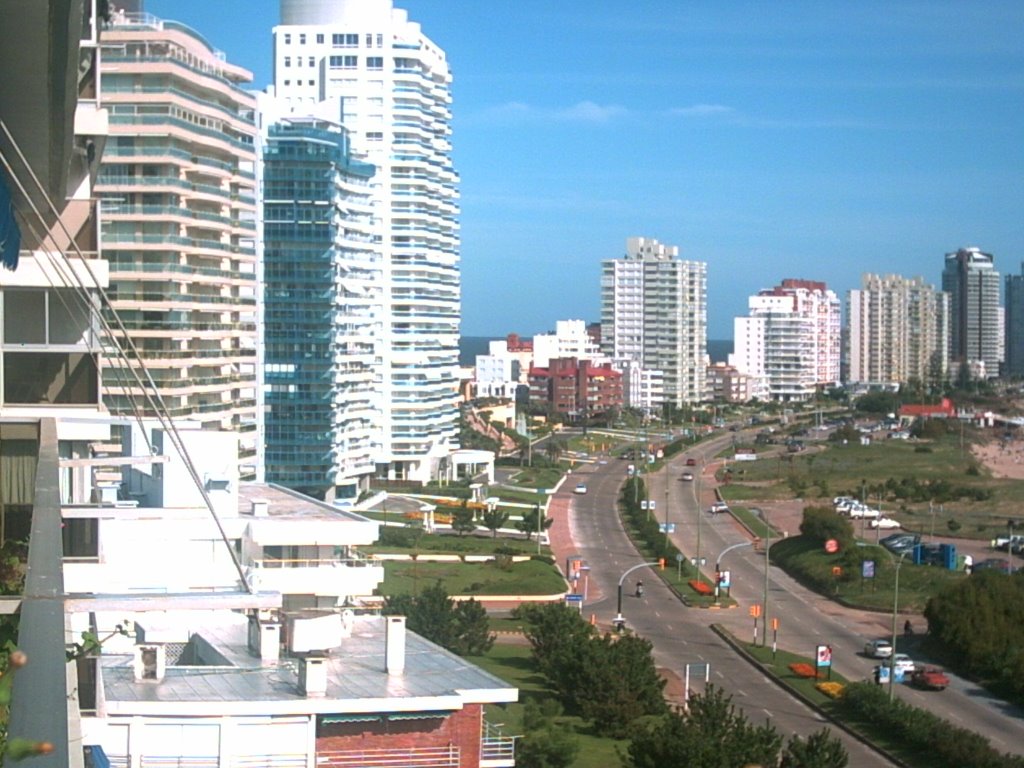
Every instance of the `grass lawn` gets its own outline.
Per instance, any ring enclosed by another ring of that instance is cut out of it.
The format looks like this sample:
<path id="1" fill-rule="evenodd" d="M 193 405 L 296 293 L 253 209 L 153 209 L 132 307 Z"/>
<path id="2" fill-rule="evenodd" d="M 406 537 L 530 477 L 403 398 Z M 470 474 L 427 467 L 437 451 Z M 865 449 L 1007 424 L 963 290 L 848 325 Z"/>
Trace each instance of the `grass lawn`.
<path id="1" fill-rule="evenodd" d="M 502 723 L 501 729 L 507 735 L 519 735 L 523 734 L 522 719 L 523 703 L 530 699 L 549 699 L 554 695 L 546 686 L 544 678 L 536 672 L 531 657 L 529 644 L 509 644 L 498 642 L 485 656 L 473 656 L 466 659 L 520 689 L 520 702 L 504 705 L 487 705 L 486 716 L 491 723 Z M 579 717 L 565 715 L 556 718 L 556 722 L 574 732 L 579 742 L 579 753 L 571 768 L 616 768 L 622 765 L 617 752 L 626 748 L 629 742 L 601 737 L 593 732 L 592 728 Z"/>
<path id="2" fill-rule="evenodd" d="M 540 561 L 532 560 L 524 562 L 506 565 L 495 562 L 481 563 L 467 563 L 459 562 L 443 563 L 408 561 L 400 562 L 393 561 L 384 563 L 385 577 L 380 589 L 381 595 L 416 594 L 424 588 L 440 581 L 450 595 L 480 596 L 487 595 L 550 595 L 566 591 L 566 583 L 552 566 Z"/>
<path id="3" fill-rule="evenodd" d="M 799 535 L 771 545 L 771 558 L 795 578 L 815 590 L 854 606 L 891 612 L 893 605 L 893 591 L 895 580 L 895 570 L 886 551 L 880 547 L 858 547 L 855 552 L 828 554 L 819 546 Z M 922 611 L 930 597 L 952 581 L 967 578 L 965 574 L 925 565 L 916 566 L 905 557 L 899 571 L 899 608 L 904 611 Z M 862 558 L 874 560 L 876 577 L 872 579 L 860 579 Z M 832 569 L 837 566 L 843 570 L 839 577 L 833 576 Z"/>
<path id="4" fill-rule="evenodd" d="M 799 496 L 813 503 L 828 504 L 834 495 L 860 496 L 862 487 L 910 478 L 923 482 L 943 480 L 968 490 L 985 489 L 991 492 L 991 499 L 979 501 L 962 498 L 929 507 L 928 502 L 903 502 L 890 493 L 884 494 L 881 503 L 883 512 L 900 520 L 906 530 L 922 533 L 954 534 L 968 538 L 989 539 L 1005 533 L 1007 518 L 1019 516 L 1019 501 L 1024 495 L 1024 481 L 991 478 L 976 463 L 969 451 L 961 447 L 959 435 L 950 434 L 939 440 L 929 441 L 877 440 L 868 446 L 830 444 L 821 451 L 782 455 L 749 462 L 732 464 L 732 481 L 721 488 L 722 496 L 731 501 L 788 499 Z M 794 491 L 790 478 L 803 486 L 800 494 Z M 877 498 L 869 493 L 868 500 L 877 505 Z"/>
<path id="5" fill-rule="evenodd" d="M 528 540 L 524 537 L 511 538 L 504 536 L 493 538 L 490 534 L 458 536 L 457 534 L 421 534 L 415 546 L 384 545 L 378 544 L 360 547 L 360 552 L 368 554 L 397 554 L 440 553 L 480 555 L 495 555 L 500 549 L 503 554 L 513 553 L 532 556 L 537 554 L 536 536 Z M 541 554 L 551 556 L 550 548 L 542 545 Z"/>
<path id="6" fill-rule="evenodd" d="M 560 467 L 521 467 L 511 477 L 509 482 L 514 485 L 522 487 L 536 488 L 541 490 L 555 487 L 564 473 L 564 469 Z M 504 497 L 504 489 L 497 487 L 492 490 L 500 497 Z"/>

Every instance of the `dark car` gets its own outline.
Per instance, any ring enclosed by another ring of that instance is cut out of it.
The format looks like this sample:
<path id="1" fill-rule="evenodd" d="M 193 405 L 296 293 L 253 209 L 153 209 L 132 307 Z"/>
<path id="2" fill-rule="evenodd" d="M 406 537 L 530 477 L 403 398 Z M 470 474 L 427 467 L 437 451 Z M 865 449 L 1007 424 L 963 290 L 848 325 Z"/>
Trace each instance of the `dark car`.
<path id="1" fill-rule="evenodd" d="M 696 466 L 697 463 L 695 458 L 689 457 L 691 458 L 687 458 L 686 462 L 686 466 Z"/>
<path id="2" fill-rule="evenodd" d="M 920 543 L 920 535 L 901 533 L 891 535 L 884 538 L 880 541 L 881 545 L 891 552 L 898 555 L 911 552 L 916 545 Z"/>
<path id="3" fill-rule="evenodd" d="M 1000 558 L 989 558 L 973 564 L 971 570 L 972 574 L 985 570 L 995 570 L 1004 573 L 1011 573 L 1015 570 L 1009 560 Z"/>

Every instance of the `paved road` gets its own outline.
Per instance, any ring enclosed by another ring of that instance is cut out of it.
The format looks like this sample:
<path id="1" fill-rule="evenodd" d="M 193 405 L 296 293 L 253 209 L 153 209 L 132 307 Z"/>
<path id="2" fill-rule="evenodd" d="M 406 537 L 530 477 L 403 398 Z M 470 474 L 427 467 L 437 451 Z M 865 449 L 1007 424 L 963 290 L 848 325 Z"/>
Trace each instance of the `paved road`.
<path id="1" fill-rule="evenodd" d="M 625 582 L 622 610 L 630 626 L 653 642 L 658 663 L 684 676 L 687 664 L 711 663 L 711 681 L 727 689 L 750 717 L 767 716 L 784 732 L 805 734 L 822 727 L 817 714 L 790 698 L 734 654 L 707 626 L 716 621 L 744 640 L 753 636 L 753 621 L 746 612 L 750 605 L 763 602 L 765 590 L 765 556 L 744 546 L 729 553 L 724 562 L 733 575 L 732 595 L 740 604 L 738 609 L 714 611 L 683 608 L 652 573 L 643 579 L 647 590 L 643 599 L 632 597 L 634 577 Z M 617 590 L 619 575 L 640 561 L 615 515 L 615 503 L 627 463 L 610 458 L 606 464 L 593 464 L 573 474 L 585 477 L 590 493 L 579 497 L 569 492 L 577 480 L 567 483 L 555 505 L 568 508 L 565 531 L 591 566 L 585 614 L 593 614 L 606 627 L 618 609 Z M 768 568 L 768 615 L 780 619 L 779 647 L 809 655 L 819 643 L 833 646 L 835 669 L 849 679 L 869 679 L 877 662 L 859 654 L 866 639 L 890 635 L 892 615 L 846 609 L 801 587 L 778 568 Z M 699 467 L 695 482 L 679 482 L 685 458 L 680 456 L 665 470 L 647 478 L 658 519 L 676 525 L 672 539 L 688 556 L 696 555 L 698 536 L 706 573 L 713 574 L 715 561 L 726 546 L 751 540 L 748 532 L 730 515 L 707 516 L 704 512 L 714 499 L 712 467 Z M 983 735 L 1000 751 L 1024 753 L 1024 712 L 990 696 L 976 685 L 952 676 L 952 686 L 944 692 L 924 692 L 900 685 L 893 690 L 896 695 Z M 853 765 L 888 765 L 887 761 L 845 736 Z M 723 436 L 702 445 L 687 455 L 709 460 L 732 436 Z"/>
<path id="2" fill-rule="evenodd" d="M 779 569 L 771 567 L 768 572 L 768 614 L 780 619 L 779 646 L 811 656 L 815 645 L 831 644 L 835 669 L 848 679 L 869 679 L 877 662 L 860 655 L 865 641 L 877 637 L 889 637 L 892 631 L 892 614 L 847 609 L 804 588 Z M 895 695 L 985 736 L 1000 751 L 1024 754 L 1024 712 L 990 696 L 977 685 L 951 675 L 952 686 L 943 693 L 921 691 L 905 686 L 895 686 Z M 740 602 L 740 609 L 719 612 L 718 620 L 741 637 L 752 637 L 753 622 L 746 614 L 748 605 L 763 602 L 765 590 L 765 557 L 746 547 L 730 552 L 728 565 L 733 575 L 732 596 Z M 730 515 L 702 519 L 702 546 L 712 552 L 719 552 L 731 543 L 747 540 L 749 536 Z M 682 509 L 682 524 L 677 526 L 675 543 L 688 554 L 696 550 L 696 518 L 701 514 L 686 506 L 673 504 L 673 509 Z M 683 472 L 681 457 L 658 476 L 652 477 L 652 494 L 657 494 L 668 482 L 670 494 L 674 494 L 672 478 Z M 712 467 L 702 474 L 703 509 L 707 509 L 713 494 Z M 712 556 L 707 573 L 714 573 L 714 560 Z M 926 628 L 922 618 L 916 622 L 920 630 Z M 705 456 L 715 449 L 700 447 Z M 796 531 L 798 521 L 791 521 L 790 530 Z M 897 625 L 902 630 L 902 616 Z"/>
<path id="3" fill-rule="evenodd" d="M 685 678 L 688 664 L 692 673 L 691 688 L 700 690 L 704 665 L 710 665 L 710 681 L 734 696 L 734 702 L 754 722 L 769 720 L 783 733 L 808 735 L 828 724 L 814 711 L 786 694 L 765 675 L 735 654 L 709 627 L 713 613 L 720 617 L 726 613 L 688 609 L 652 574 L 642 569 L 629 577 L 622 600 L 622 611 L 630 627 L 653 642 L 656 663 Z M 587 587 L 588 601 L 584 608 L 585 615 L 593 614 L 604 627 L 609 626 L 618 609 L 618 585 L 621 574 L 642 561 L 621 527 L 615 507 L 625 463 L 613 460 L 607 465 L 592 465 L 589 469 L 573 474 L 586 476 L 588 495 L 573 495 L 569 489 L 576 483 L 564 485 L 556 500 L 556 506 L 569 503 L 568 527 L 577 550 L 591 566 Z M 891 763 L 841 731 L 836 731 L 850 753 L 852 766 L 887 766 Z M 633 584 L 639 574 L 647 587 L 643 598 L 633 597 Z"/>

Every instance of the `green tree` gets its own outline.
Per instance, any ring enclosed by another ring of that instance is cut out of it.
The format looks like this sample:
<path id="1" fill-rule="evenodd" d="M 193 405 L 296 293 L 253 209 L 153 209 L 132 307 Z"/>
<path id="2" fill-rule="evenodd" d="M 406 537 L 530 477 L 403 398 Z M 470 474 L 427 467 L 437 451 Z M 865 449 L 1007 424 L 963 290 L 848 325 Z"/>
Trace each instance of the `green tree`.
<path id="1" fill-rule="evenodd" d="M 802 521 L 800 525 L 800 533 L 815 541 L 823 544 L 830 539 L 835 539 L 839 544 L 841 549 L 845 550 L 853 546 L 854 533 L 851 521 L 828 507 L 809 506 L 804 509 Z"/>
<path id="2" fill-rule="evenodd" d="M 828 729 L 822 729 L 804 739 L 799 736 L 793 736 L 788 743 L 781 764 L 781 768 L 845 768 L 849 762 L 849 757 L 841 741 L 832 735 Z"/>
<path id="3" fill-rule="evenodd" d="M 596 629 L 583 619 L 579 612 L 561 603 L 545 603 L 541 604 L 524 604 L 515 609 L 513 615 L 525 623 L 524 634 L 532 647 L 532 656 L 539 670 L 549 682 L 558 695 L 567 701 L 576 679 L 576 671 L 583 663 L 582 656 L 590 640 L 596 637 Z"/>
<path id="4" fill-rule="evenodd" d="M 461 537 L 466 533 L 471 533 L 476 529 L 475 516 L 474 510 L 468 508 L 468 500 L 463 500 L 462 505 L 454 510 L 452 514 L 452 528 Z"/>
<path id="5" fill-rule="evenodd" d="M 384 598 L 383 615 L 406 615 L 408 628 L 427 639 L 455 653 L 463 655 L 484 653 L 493 641 L 489 631 L 489 621 L 485 610 L 474 600 L 456 602 L 451 599 L 442 584 L 438 583 L 426 588 L 418 595 L 395 595 Z"/>
<path id="6" fill-rule="evenodd" d="M 555 718 L 562 714 L 562 707 L 554 699 L 547 699 L 541 704 L 536 699 L 531 698 L 524 703 L 523 723 L 527 733 L 516 742 L 516 765 L 522 768 L 568 768 L 573 762 L 579 750 L 578 739 L 566 729 L 555 722 Z"/>
<path id="7" fill-rule="evenodd" d="M 750 764 L 769 766 L 778 764 L 783 739 L 771 724 L 755 727 L 732 703 L 732 699 L 714 685 L 709 685 L 705 692 L 691 697 L 688 712 L 674 712 L 656 720 L 642 722 L 632 730 L 628 755 L 630 768 L 661 768 L 665 766 L 690 765 L 706 768 L 733 768 Z"/>
<path id="8" fill-rule="evenodd" d="M 895 413 L 899 405 L 899 398 L 895 393 L 879 390 L 868 393 L 862 396 L 855 401 L 855 407 L 858 411 L 880 415 L 891 413 Z"/>
<path id="9" fill-rule="evenodd" d="M 550 461 L 556 463 L 564 454 L 567 449 L 567 444 L 562 440 L 551 437 L 547 442 L 545 446 L 545 451 Z"/>
<path id="10" fill-rule="evenodd" d="M 527 540 L 531 540 L 533 534 L 539 530 L 546 531 L 554 522 L 553 518 L 544 517 L 539 505 L 535 505 L 531 510 L 523 514 L 522 518 L 516 523 L 517 529 L 526 535 Z"/>
<path id="11" fill-rule="evenodd" d="M 620 738 L 626 736 L 630 723 L 643 716 L 663 714 L 666 710 L 663 691 L 666 682 L 658 675 L 652 654 L 653 647 L 649 640 L 635 635 L 628 635 L 618 638 L 607 634 L 600 638 L 595 638 L 586 643 L 579 657 L 582 663 L 578 669 L 576 683 L 571 689 L 573 706 L 586 718 L 593 721 L 598 730 Z"/>
<path id="12" fill-rule="evenodd" d="M 482 516 L 482 522 L 492 533 L 492 538 L 496 538 L 498 530 L 506 524 L 510 516 L 508 512 L 501 510 L 496 507 L 486 509 Z"/>

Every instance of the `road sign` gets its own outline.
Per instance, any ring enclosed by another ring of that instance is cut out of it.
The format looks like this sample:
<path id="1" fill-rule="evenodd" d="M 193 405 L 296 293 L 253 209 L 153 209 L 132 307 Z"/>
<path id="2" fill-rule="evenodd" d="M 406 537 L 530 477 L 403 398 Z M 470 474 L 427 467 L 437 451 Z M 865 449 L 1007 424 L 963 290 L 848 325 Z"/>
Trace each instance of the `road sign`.
<path id="1" fill-rule="evenodd" d="M 718 583 L 721 588 L 727 589 L 731 587 L 731 572 L 728 570 L 722 570 L 719 575 Z"/>
<path id="2" fill-rule="evenodd" d="M 831 554 L 838 552 L 839 548 L 839 542 L 835 539 L 828 539 L 824 545 L 825 552 Z"/>
<path id="3" fill-rule="evenodd" d="M 672 523 L 660 523 L 659 528 L 661 533 L 675 533 L 676 525 Z"/>
<path id="4" fill-rule="evenodd" d="M 749 607 L 749 615 L 755 618 L 759 618 L 761 615 L 761 604 L 756 604 Z"/>
<path id="5" fill-rule="evenodd" d="M 862 562 L 862 578 L 874 578 L 875 574 L 875 562 L 872 560 L 866 560 Z"/>
<path id="6" fill-rule="evenodd" d="M 830 667 L 832 663 L 832 650 L 830 645 L 818 645 L 816 648 L 816 663 L 818 667 Z"/>

